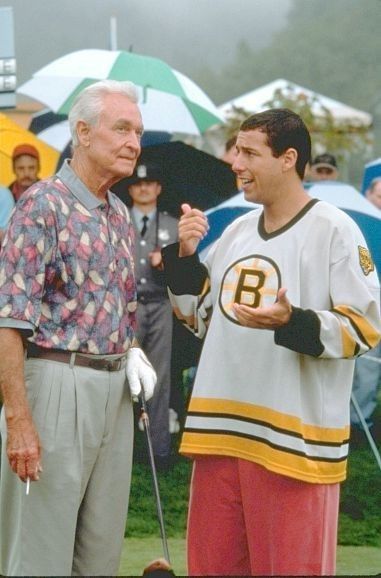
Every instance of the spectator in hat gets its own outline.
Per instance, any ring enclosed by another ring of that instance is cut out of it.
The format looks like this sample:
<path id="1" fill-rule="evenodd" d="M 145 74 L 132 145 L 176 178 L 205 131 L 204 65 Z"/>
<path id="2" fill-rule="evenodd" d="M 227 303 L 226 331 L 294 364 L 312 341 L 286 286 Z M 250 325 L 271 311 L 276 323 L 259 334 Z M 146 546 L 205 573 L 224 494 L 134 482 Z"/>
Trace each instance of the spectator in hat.
<path id="1" fill-rule="evenodd" d="M 137 165 L 134 175 L 127 182 L 128 192 L 132 201 L 131 215 L 135 233 L 135 270 L 137 282 L 138 305 L 137 314 L 137 338 L 157 372 L 158 379 L 155 394 L 148 404 L 151 432 L 156 465 L 162 469 L 166 469 L 170 462 L 169 406 L 171 383 L 171 366 L 173 315 L 167 292 L 162 265 L 161 248 L 178 240 L 178 220 L 166 213 L 158 210 L 157 203 L 162 190 L 162 175 L 158 166 L 150 163 Z"/>
<path id="2" fill-rule="evenodd" d="M 332 180 L 337 180 L 339 175 L 338 171 L 336 158 L 332 154 L 328 153 L 324 153 L 316 156 L 313 160 L 310 166 L 309 176 L 309 180 L 313 181 Z"/>
<path id="3" fill-rule="evenodd" d="M 33 145 L 27 144 L 20 144 L 15 147 L 12 156 L 12 166 L 16 179 L 10 184 L 9 188 L 13 195 L 16 202 L 24 192 L 33 184 L 39 180 L 38 175 L 40 168 L 40 158 L 38 150 Z"/>

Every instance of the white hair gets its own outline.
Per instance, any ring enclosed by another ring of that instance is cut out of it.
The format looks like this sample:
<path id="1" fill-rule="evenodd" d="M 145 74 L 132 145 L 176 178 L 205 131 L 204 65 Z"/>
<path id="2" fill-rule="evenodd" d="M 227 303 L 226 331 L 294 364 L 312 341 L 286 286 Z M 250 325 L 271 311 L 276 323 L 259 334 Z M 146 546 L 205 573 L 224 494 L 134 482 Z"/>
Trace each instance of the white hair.
<path id="1" fill-rule="evenodd" d="M 76 97 L 68 115 L 69 124 L 72 140 L 73 147 L 78 147 L 79 141 L 77 131 L 77 124 L 80 120 L 94 126 L 97 122 L 103 107 L 103 100 L 106 95 L 113 94 L 118 94 L 126 96 L 132 103 L 138 103 L 138 92 L 136 86 L 131 82 L 127 81 L 105 80 L 101 80 L 83 89 Z"/>

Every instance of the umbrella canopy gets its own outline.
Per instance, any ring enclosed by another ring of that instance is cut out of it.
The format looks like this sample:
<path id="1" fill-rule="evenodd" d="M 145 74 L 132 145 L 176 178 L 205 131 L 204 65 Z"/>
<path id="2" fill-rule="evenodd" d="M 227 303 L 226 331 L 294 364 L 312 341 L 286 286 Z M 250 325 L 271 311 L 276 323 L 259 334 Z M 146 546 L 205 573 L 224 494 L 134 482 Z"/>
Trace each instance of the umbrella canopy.
<path id="1" fill-rule="evenodd" d="M 84 88 L 100 79 L 129 80 L 136 84 L 139 94 L 139 104 L 146 129 L 198 135 L 214 125 L 223 123 L 223 117 L 204 91 L 190 79 L 158 59 L 127 52 L 92 49 L 85 49 L 68 54 L 52 62 L 35 73 L 31 79 L 18 88 L 18 92 L 26 95 L 43 103 L 58 114 L 67 114 L 75 97 Z M 162 116 L 165 116 L 165 127 L 163 123 Z"/>
<path id="2" fill-rule="evenodd" d="M 176 217 L 180 216 L 181 211 L 180 207 L 182 203 L 188 203 L 203 210 L 210 208 L 237 192 L 235 176 L 228 164 L 207 153 L 179 141 L 173 141 L 168 143 L 144 147 L 139 160 L 139 164 L 150 163 L 154 164 L 159 168 L 162 175 L 162 192 L 158 200 L 159 208 L 167 211 Z M 130 201 L 127 190 L 129 179 L 125 178 L 111 188 L 128 205 Z"/>
<path id="3" fill-rule="evenodd" d="M 369 187 L 371 183 L 374 178 L 381 177 L 381 157 L 380 157 L 366 164 L 364 170 L 362 185 L 362 193 L 364 194 Z"/>
<path id="4" fill-rule="evenodd" d="M 320 199 L 336 206 L 343 210 L 356 221 L 366 240 L 373 257 L 380 278 L 381 276 L 381 222 L 380 211 L 362 196 L 353 186 L 336 181 L 327 181 L 316 183 L 305 183 L 305 187 L 311 197 Z M 208 234 L 199 246 L 199 251 L 204 254 L 215 240 L 219 237 L 227 225 L 239 216 L 261 206 L 246 201 L 242 191 L 231 198 L 206 212 L 210 228 Z"/>
<path id="5" fill-rule="evenodd" d="M 4 114 L 0 113 L 0 183 L 8 186 L 14 179 L 14 174 L 12 170 L 12 153 L 16 145 L 27 143 L 35 146 L 40 154 L 40 169 L 39 174 L 40 178 L 45 178 L 50 176 L 55 173 L 56 168 L 59 157 L 59 152 L 42 141 L 29 131 L 18 125 Z"/>

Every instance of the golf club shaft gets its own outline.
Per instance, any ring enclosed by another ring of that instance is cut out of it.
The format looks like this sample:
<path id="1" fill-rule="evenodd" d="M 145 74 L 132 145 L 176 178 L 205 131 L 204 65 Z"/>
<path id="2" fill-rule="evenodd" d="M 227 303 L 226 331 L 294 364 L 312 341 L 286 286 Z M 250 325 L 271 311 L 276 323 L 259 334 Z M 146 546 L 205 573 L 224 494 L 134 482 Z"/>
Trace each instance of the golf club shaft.
<path id="1" fill-rule="evenodd" d="M 152 474 L 158 516 L 164 556 L 168 563 L 170 564 L 169 552 L 165 530 L 164 521 L 160 497 L 159 487 L 158 482 L 153 450 L 147 408 L 144 392 L 142 389 L 141 396 L 141 405 L 142 415 L 141 415 L 146 435 L 149 457 Z"/>

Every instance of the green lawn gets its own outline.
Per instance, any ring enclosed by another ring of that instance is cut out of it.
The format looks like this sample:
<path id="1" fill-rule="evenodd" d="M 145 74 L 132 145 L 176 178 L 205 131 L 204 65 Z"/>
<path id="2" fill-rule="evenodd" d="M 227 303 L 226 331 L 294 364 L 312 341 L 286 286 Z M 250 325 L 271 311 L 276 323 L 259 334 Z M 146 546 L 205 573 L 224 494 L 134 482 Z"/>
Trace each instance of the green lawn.
<path id="1" fill-rule="evenodd" d="M 142 575 L 143 569 L 153 560 L 157 558 L 163 557 L 163 552 L 160 538 L 151 536 L 144 538 L 126 538 L 124 547 L 121 564 L 119 572 L 119 576 L 137 576 Z M 339 546 L 338 551 L 337 575 L 344 576 L 356 575 L 359 576 L 367 576 L 379 574 L 381 569 L 381 549 L 374 547 L 367 547 Z M 173 570 L 177 576 L 186 576 L 185 540 L 180 538 L 169 538 L 168 544 Z"/>

